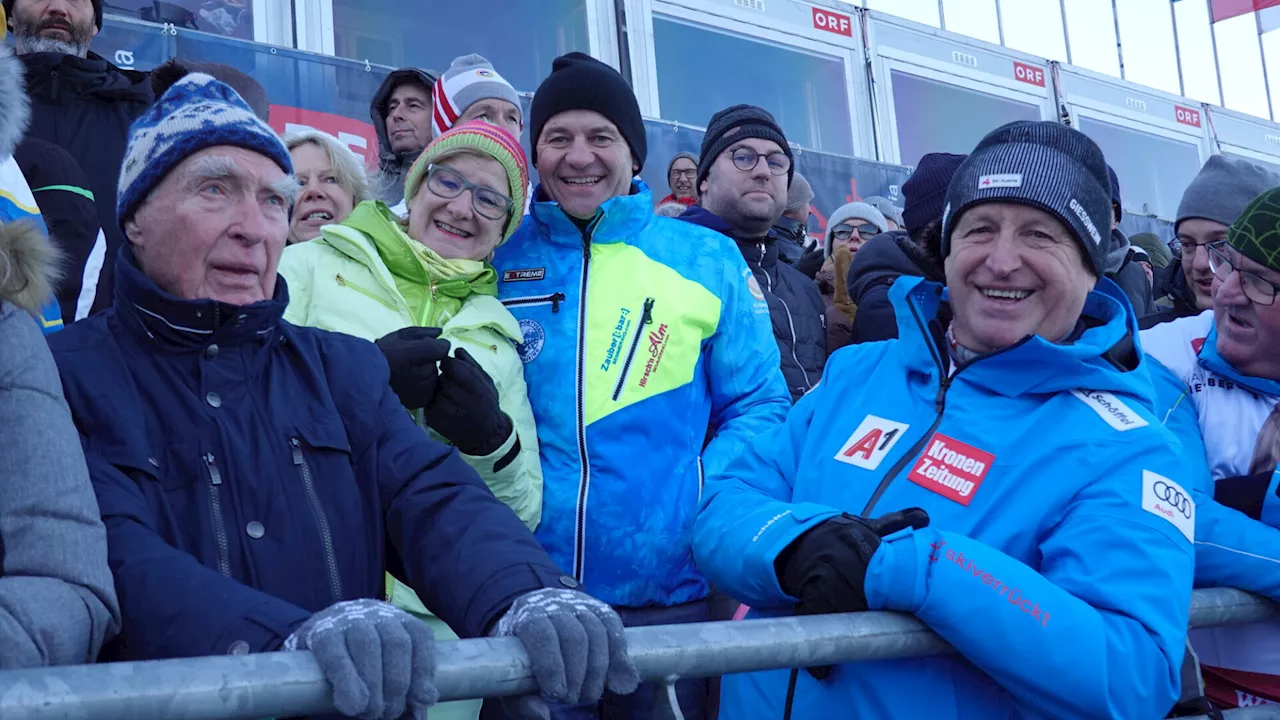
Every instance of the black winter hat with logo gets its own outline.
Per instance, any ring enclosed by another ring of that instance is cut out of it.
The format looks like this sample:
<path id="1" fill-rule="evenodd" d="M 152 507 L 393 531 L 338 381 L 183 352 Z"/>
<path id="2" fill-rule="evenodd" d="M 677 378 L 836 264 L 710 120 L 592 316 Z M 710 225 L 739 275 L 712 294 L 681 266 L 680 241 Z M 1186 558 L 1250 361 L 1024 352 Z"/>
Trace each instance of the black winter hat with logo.
<path id="1" fill-rule="evenodd" d="M 700 191 L 701 184 L 707 177 L 711 167 L 721 152 L 742 138 L 752 138 L 772 141 L 779 145 L 792 164 L 787 173 L 788 189 L 795 174 L 794 156 L 782 130 L 771 113 L 757 106 L 740 104 L 723 109 L 712 116 L 703 139 L 694 187 Z"/>
<path id="2" fill-rule="evenodd" d="M 101 0 L 90 0 L 94 11 L 95 24 L 100 32 L 103 28 L 103 9 Z M 13 6 L 17 0 L 3 0 L 3 6 L 7 17 L 12 21 L 13 15 Z"/>
<path id="3" fill-rule="evenodd" d="M 630 87 L 620 74 L 610 66 L 584 53 L 575 51 L 553 59 L 551 74 L 541 83 L 532 100 L 529 113 L 530 119 L 531 164 L 537 166 L 537 144 L 543 127 L 554 115 L 573 110 L 589 110 L 599 113 L 615 125 L 629 146 L 636 165 L 642 170 L 647 154 L 647 145 L 645 129 L 636 98 Z"/>
<path id="4" fill-rule="evenodd" d="M 988 202 L 1014 202 L 1039 209 L 1057 218 L 1076 238 L 1093 273 L 1100 276 L 1110 242 L 1111 188 L 1107 166 L 1101 148 L 1083 133 L 1052 121 L 1018 121 L 1003 126 L 988 134 L 961 165 L 949 185 L 943 217 L 942 251 L 944 258 L 949 252 L 952 233 L 959 217 L 973 206 Z"/>

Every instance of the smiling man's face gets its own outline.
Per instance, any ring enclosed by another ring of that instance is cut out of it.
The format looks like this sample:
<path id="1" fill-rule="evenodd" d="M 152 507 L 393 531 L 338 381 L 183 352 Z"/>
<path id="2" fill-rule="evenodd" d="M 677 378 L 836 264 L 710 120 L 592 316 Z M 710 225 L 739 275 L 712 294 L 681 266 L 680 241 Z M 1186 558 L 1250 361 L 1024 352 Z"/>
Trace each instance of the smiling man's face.
<path id="1" fill-rule="evenodd" d="M 543 190 L 570 216 L 581 219 L 592 218 L 601 205 L 609 199 L 627 194 L 637 168 L 629 146 L 616 126 L 601 114 L 591 110 L 569 110 L 556 115 L 548 120 L 536 142 L 537 168 Z"/>

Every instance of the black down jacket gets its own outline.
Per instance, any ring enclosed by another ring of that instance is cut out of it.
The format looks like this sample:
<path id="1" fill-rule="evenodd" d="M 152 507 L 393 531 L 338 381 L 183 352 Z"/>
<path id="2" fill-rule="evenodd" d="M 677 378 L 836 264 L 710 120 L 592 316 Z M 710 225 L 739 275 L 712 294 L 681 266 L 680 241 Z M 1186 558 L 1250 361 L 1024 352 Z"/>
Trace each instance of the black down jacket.
<path id="1" fill-rule="evenodd" d="M 722 218 L 698 206 L 693 206 L 678 219 L 709 228 L 734 239 L 763 293 L 770 311 L 772 326 L 781 356 L 781 368 L 794 403 L 820 381 L 826 359 L 825 307 L 815 282 L 788 264 L 780 261 L 778 242 L 772 235 L 753 239 L 737 237 Z"/>
<path id="2" fill-rule="evenodd" d="M 935 282 L 945 282 L 942 268 L 903 231 L 889 231 L 873 238 L 863 245 L 854 256 L 847 279 L 849 294 L 857 309 L 853 324 L 853 343 L 872 342 L 896 338 L 898 333 L 895 311 L 889 299 L 889 289 L 900 276 L 924 277 Z"/>

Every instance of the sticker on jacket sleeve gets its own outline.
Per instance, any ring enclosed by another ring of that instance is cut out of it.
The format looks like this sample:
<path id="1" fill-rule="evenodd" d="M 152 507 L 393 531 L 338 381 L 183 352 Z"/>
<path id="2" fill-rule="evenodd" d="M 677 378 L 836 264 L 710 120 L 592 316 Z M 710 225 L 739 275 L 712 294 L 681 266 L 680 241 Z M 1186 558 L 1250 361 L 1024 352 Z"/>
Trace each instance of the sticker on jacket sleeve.
<path id="1" fill-rule="evenodd" d="M 1100 391 L 1078 389 L 1071 391 L 1073 395 L 1084 403 L 1095 412 L 1109 425 L 1119 431 L 1126 431 L 1148 426 L 1149 423 L 1130 407 L 1113 394 Z"/>
<path id="2" fill-rule="evenodd" d="M 1142 508 L 1170 522 L 1190 541 L 1194 541 L 1194 528 L 1195 504 L 1190 495 L 1179 484 L 1163 476 L 1148 470 L 1143 470 Z"/>
<path id="3" fill-rule="evenodd" d="M 909 425 L 868 414 L 836 454 L 834 459 L 852 465 L 869 470 L 875 470 L 890 451 L 905 433 Z"/>
<path id="4" fill-rule="evenodd" d="M 964 506 L 968 506 L 994 463 L 996 456 L 940 433 L 935 433 L 929 440 L 923 453 L 909 474 L 908 479 L 915 483 Z"/>
<path id="5" fill-rule="evenodd" d="M 538 322 L 528 318 L 519 320 L 519 325 L 523 338 L 523 342 L 517 345 L 518 355 L 522 363 L 528 364 L 538 357 L 545 343 L 545 332 Z"/>

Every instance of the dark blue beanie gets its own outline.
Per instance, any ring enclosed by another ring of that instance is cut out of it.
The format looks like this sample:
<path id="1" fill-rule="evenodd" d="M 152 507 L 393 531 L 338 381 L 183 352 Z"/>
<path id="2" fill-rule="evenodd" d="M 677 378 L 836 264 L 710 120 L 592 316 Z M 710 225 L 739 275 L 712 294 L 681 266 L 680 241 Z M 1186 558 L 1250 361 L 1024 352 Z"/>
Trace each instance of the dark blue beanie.
<path id="1" fill-rule="evenodd" d="M 945 153 L 930 153 L 923 156 L 916 168 L 902 186 L 904 205 L 902 215 L 906 231 L 914 237 L 920 228 L 942 217 L 948 187 L 953 176 L 967 156 Z"/>

